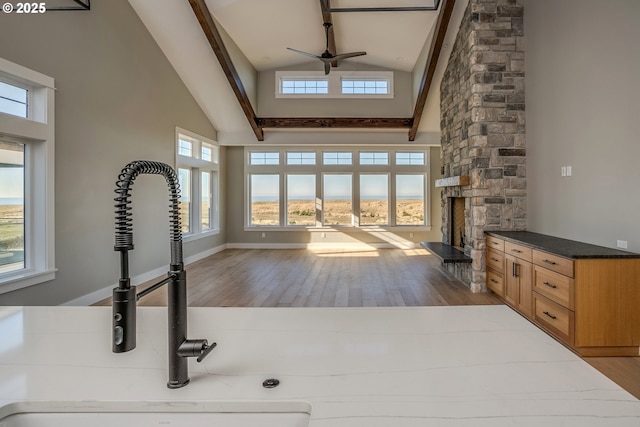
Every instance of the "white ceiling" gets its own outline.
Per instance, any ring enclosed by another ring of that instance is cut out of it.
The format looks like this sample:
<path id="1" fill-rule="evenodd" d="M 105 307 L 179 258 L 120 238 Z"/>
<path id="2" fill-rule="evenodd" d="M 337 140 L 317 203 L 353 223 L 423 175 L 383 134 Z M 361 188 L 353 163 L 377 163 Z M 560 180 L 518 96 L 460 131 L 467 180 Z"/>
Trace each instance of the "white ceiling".
<path id="1" fill-rule="evenodd" d="M 319 55 L 325 50 L 325 40 L 320 0 L 205 0 L 212 14 L 258 71 L 309 62 L 307 57 L 288 51 L 288 47 Z M 437 12 L 427 11 L 397 12 L 336 12 L 332 13 L 337 53 L 344 53 L 356 51 L 366 51 L 367 55 L 347 60 L 385 68 L 412 71 L 437 16 Z M 331 0 L 331 8 L 402 6 L 433 6 L 433 0 Z"/>

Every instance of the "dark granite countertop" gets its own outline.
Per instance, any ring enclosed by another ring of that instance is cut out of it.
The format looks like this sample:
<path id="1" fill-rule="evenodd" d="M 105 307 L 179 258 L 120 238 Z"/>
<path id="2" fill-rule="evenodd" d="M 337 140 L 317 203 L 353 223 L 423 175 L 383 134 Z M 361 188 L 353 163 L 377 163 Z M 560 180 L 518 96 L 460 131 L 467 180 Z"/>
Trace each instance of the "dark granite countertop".
<path id="1" fill-rule="evenodd" d="M 559 255 L 568 258 L 576 259 L 585 258 L 640 258 L 640 254 L 575 241 L 541 234 L 527 231 L 485 231 L 485 234 L 497 237 L 511 242 L 524 244 L 533 248 Z"/>

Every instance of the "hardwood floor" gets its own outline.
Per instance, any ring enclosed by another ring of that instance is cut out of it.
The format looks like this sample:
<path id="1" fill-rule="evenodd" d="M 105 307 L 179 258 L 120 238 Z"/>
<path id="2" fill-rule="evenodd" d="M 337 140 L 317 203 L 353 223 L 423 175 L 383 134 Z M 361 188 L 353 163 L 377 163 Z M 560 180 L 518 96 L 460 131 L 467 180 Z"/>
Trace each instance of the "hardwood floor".
<path id="1" fill-rule="evenodd" d="M 639 400 L 640 398 L 640 357 L 585 357 L 584 360 L 596 369 L 623 388 Z"/>
<path id="2" fill-rule="evenodd" d="M 423 249 L 404 250 L 396 249 L 368 250 L 309 250 L 305 249 L 283 250 L 232 249 L 221 252 L 187 266 L 188 306 L 287 307 L 355 307 L 502 304 L 493 294 L 472 294 L 466 286 L 451 276 L 440 267 L 439 261 Z M 158 291 L 143 298 L 138 304 L 145 306 L 166 306 L 166 292 Z M 159 278 L 138 286 L 142 289 L 158 281 Z M 104 300 L 99 305 L 110 304 L 110 300 Z"/>
<path id="3" fill-rule="evenodd" d="M 493 293 L 474 294 L 463 284 L 441 268 L 439 261 L 423 249 L 341 250 L 310 250 L 306 249 L 282 250 L 232 249 L 218 253 L 187 266 L 188 288 L 188 305 L 206 307 L 225 306 L 248 307 L 359 307 L 471 305 L 503 304 Z M 587 362 L 640 400 L 640 357 L 608 357 L 604 358 L 584 358 Z M 138 304 L 144 306 L 166 306 L 166 291 L 159 290 L 143 298 Z M 149 286 L 162 278 L 158 278 L 138 286 L 139 291 Z M 95 305 L 111 305 L 110 297 Z"/>

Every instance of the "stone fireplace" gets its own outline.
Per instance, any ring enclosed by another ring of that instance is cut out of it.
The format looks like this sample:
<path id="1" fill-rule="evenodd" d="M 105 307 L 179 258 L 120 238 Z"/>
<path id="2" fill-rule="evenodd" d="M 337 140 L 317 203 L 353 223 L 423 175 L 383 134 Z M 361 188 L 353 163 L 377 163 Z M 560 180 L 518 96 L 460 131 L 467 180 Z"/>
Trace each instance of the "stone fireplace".
<path id="1" fill-rule="evenodd" d="M 485 230 L 526 230 L 526 167 L 523 0 L 469 0 L 441 85 L 441 134 L 443 175 L 448 183 L 442 190 L 442 227 L 443 243 L 459 247 L 460 239 L 459 230 L 464 229 L 464 253 L 472 259 L 471 264 L 446 264 L 450 272 L 469 285 L 473 292 L 485 291 Z M 459 222 L 459 202 L 464 204 L 463 228 Z"/>

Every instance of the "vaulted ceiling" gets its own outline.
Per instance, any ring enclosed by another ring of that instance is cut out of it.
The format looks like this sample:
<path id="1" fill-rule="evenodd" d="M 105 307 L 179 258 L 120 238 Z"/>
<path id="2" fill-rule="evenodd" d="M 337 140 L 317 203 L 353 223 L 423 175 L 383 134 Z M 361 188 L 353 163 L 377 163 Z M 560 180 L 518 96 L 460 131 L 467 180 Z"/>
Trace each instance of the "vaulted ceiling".
<path id="1" fill-rule="evenodd" d="M 207 0 L 206 3 L 211 13 L 258 71 L 308 62 L 307 58 L 288 51 L 284 47 L 290 47 L 309 52 L 319 54 L 324 50 L 325 42 L 321 9 L 322 0 Z M 385 68 L 412 71 L 437 16 L 437 11 L 355 12 L 335 12 L 331 13 L 334 29 L 337 52 L 367 51 L 367 55 L 349 60 L 356 62 Z M 383 6 L 404 7 L 434 7 L 438 0 L 331 0 L 329 4 L 331 9 L 343 10 L 347 8 Z"/>
<path id="2" fill-rule="evenodd" d="M 131 4 L 219 133 L 247 132 L 247 123 L 258 140 L 263 140 L 265 128 L 333 128 L 343 130 L 349 128 L 370 129 L 374 128 L 405 129 L 409 134 L 409 140 L 415 139 L 426 100 L 435 75 L 438 62 L 441 50 L 455 35 L 455 31 L 446 32 L 457 0 L 128 0 Z M 285 49 L 289 47 L 320 55 L 325 49 L 325 36 L 322 24 L 328 20 L 333 23 L 330 46 L 340 53 L 366 50 L 367 55 L 343 60 L 353 62 L 361 68 L 398 70 L 414 74 L 420 79 L 414 95 L 415 107 L 410 117 L 317 117 L 257 117 L 248 92 L 255 91 L 256 77 L 261 72 L 305 64 L 312 70 L 322 70 L 322 63 Z"/>

